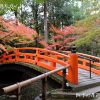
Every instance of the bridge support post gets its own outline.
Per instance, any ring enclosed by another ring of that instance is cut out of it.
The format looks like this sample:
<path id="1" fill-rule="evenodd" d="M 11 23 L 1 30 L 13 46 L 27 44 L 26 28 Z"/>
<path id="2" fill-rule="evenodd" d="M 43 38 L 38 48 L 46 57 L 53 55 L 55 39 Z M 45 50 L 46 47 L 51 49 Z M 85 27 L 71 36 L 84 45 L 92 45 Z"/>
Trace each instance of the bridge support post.
<path id="1" fill-rule="evenodd" d="M 46 100 L 46 95 L 47 83 L 47 77 L 46 77 L 42 79 L 42 100 Z"/>
<path id="2" fill-rule="evenodd" d="M 69 59 L 70 68 L 69 66 L 68 71 L 68 80 L 69 80 L 71 84 L 77 85 L 78 83 L 78 55 L 76 53 L 76 47 L 74 46 L 73 45 L 72 49 Z"/>
<path id="3" fill-rule="evenodd" d="M 63 69 L 63 78 L 62 85 L 62 89 L 65 90 L 66 88 L 66 69 Z"/>
<path id="4" fill-rule="evenodd" d="M 91 75 L 92 66 L 91 62 L 92 60 L 90 58 L 90 80 L 92 78 Z"/>

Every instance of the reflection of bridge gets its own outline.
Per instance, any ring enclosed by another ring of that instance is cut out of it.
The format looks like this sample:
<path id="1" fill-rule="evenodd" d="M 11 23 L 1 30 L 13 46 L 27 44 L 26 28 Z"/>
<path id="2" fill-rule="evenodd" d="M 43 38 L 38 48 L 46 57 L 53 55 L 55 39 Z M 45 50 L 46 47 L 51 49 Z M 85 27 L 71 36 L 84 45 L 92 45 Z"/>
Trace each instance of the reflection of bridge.
<path id="1" fill-rule="evenodd" d="M 6 67 L 8 70 L 7 65 L 12 64 L 20 64 L 24 63 L 25 66 L 29 64 L 35 65 L 39 67 L 35 68 L 37 67 L 33 67 L 34 70 L 40 71 L 41 68 L 50 71 L 58 68 L 64 66 L 64 67 L 68 67 L 66 71 L 67 71 L 66 78 L 68 82 L 72 85 L 73 85 L 74 89 L 78 90 L 84 88 L 90 87 L 92 88 L 98 86 L 100 86 L 100 58 L 84 54 L 78 53 L 67 53 L 66 51 L 66 54 L 59 53 L 57 52 L 44 49 L 36 48 L 17 48 L 12 51 L 8 51 L 10 52 L 6 55 L 7 54 L 2 54 L 4 55 L 0 56 L 0 63 L 1 67 L 6 64 Z M 62 76 L 62 71 L 58 72 L 58 75 Z M 77 61 L 77 57 L 78 59 L 78 64 Z"/>

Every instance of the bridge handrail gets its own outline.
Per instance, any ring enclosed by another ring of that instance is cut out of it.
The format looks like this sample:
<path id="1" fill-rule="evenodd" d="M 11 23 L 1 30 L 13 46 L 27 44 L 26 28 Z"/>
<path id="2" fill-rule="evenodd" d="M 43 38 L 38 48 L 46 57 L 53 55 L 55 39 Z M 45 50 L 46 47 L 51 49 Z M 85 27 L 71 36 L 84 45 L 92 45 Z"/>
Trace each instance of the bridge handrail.
<path id="1" fill-rule="evenodd" d="M 35 57 L 35 54 L 39 57 L 41 58 L 44 58 L 45 60 L 50 60 L 51 59 L 52 60 L 52 62 L 62 63 L 65 64 L 66 62 L 64 62 L 65 61 L 65 58 L 68 58 L 68 55 L 64 55 L 65 54 L 58 53 L 54 51 L 51 51 L 46 49 L 41 49 L 41 48 L 18 48 L 16 50 L 19 55 L 24 54 L 24 55 L 30 55 L 30 54 L 34 54 Z M 36 53 L 21 53 L 20 50 L 29 50 L 30 49 L 30 50 L 36 50 Z M 48 59 L 45 59 L 45 57 L 48 57 Z M 43 52 L 44 54 L 42 54 Z M 37 52 L 39 52 L 37 53 Z M 49 59 L 49 58 L 51 58 Z M 54 59 L 53 58 L 54 58 Z M 53 60 L 52 59 L 53 59 Z"/>
<path id="2" fill-rule="evenodd" d="M 31 78 L 27 80 L 20 82 L 19 82 L 16 84 L 15 84 L 2 88 L 0 91 L 4 93 L 8 93 L 20 88 L 21 90 L 21 88 L 31 84 L 34 82 L 44 78 L 46 78 L 51 75 L 60 71 L 63 70 L 63 81 L 62 88 L 65 89 L 66 79 L 65 77 L 66 73 L 66 67 L 63 67 L 56 69 L 45 73 L 40 75 L 33 78 Z M 68 66 L 67 65 L 67 67 L 68 67 Z"/>
<path id="3" fill-rule="evenodd" d="M 98 62 L 99 64 L 100 60 L 100 57 L 98 57 L 86 54 L 80 53 L 77 54 L 80 56 L 82 56 L 86 58 L 87 60 L 89 58 L 90 59 L 94 62 Z"/>
<path id="4" fill-rule="evenodd" d="M 78 55 L 79 67 L 89 71 L 91 66 L 92 73 L 93 72 L 97 74 L 100 75 L 100 58 L 98 57 L 93 56 L 81 53 L 78 53 Z"/>
<path id="5" fill-rule="evenodd" d="M 11 62 L 12 60 L 12 62 L 16 60 L 17 59 L 19 61 L 26 61 L 27 58 L 27 62 L 29 62 L 35 64 L 37 59 L 40 60 L 38 59 L 43 59 L 48 61 L 50 62 L 52 67 L 51 68 L 51 69 L 55 69 L 56 63 L 58 63 L 64 66 L 66 66 L 68 64 L 68 60 L 70 52 L 67 52 L 67 54 L 62 54 L 55 51 L 53 51 L 45 49 L 39 48 L 34 48 L 27 47 L 23 48 L 17 48 L 13 50 L 10 50 L 8 54 L 9 55 L 4 54 L 0 57 L 1 59 L 0 58 L 1 63 L 3 62 L 2 58 L 6 58 L 4 60 L 4 62 L 9 61 L 6 59 L 10 59 Z M 98 57 L 97 57 L 81 53 L 77 53 L 79 57 L 78 58 L 79 63 L 79 67 L 85 69 L 85 70 L 89 70 L 89 65 L 90 61 L 89 61 L 90 59 L 93 60 L 91 63 L 93 67 L 92 68 L 92 72 L 93 72 L 100 75 L 100 62 L 99 64 L 100 58 Z M 34 53 L 21 52 L 21 50 L 35 50 L 32 52 L 36 52 Z M 44 68 L 48 68 L 48 65 L 46 64 L 43 65 L 43 63 L 38 63 L 38 65 L 47 66 Z M 19 55 L 20 57 L 22 54 L 24 58 L 25 56 L 25 59 L 21 60 L 23 59 L 19 59 Z M 38 57 L 36 59 L 34 58 L 36 60 L 32 60 L 34 59 L 31 57 L 36 57 L 37 54 Z M 11 58 L 15 56 L 16 59 L 15 60 Z M 29 56 L 31 59 L 28 59 Z M 65 51 L 64 53 L 66 53 Z"/>
<path id="6" fill-rule="evenodd" d="M 78 67 L 89 71 L 90 69 L 90 59 L 93 59 L 93 56 L 79 53 L 76 54 L 75 53 L 71 53 L 73 54 L 67 52 L 67 54 L 62 54 L 55 51 L 47 50 L 48 49 L 37 48 L 33 48 L 27 47 L 25 48 L 17 48 L 13 50 L 11 50 L 7 53 L 9 54 L 4 54 L 0 56 L 1 60 L 0 58 L 0 64 L 8 62 L 22 62 L 34 64 L 38 66 L 42 66 L 41 67 L 46 69 L 49 70 L 53 70 L 57 68 L 57 66 L 61 67 L 62 66 L 66 67 L 69 65 L 69 63 L 72 64 L 72 66 L 69 68 L 68 69 L 72 70 L 71 67 L 74 65 L 72 63 L 74 62 L 76 61 L 69 59 L 73 56 L 70 56 L 75 54 L 77 56 L 77 54 L 78 54 L 78 63 Z M 99 75 L 100 75 L 100 63 L 98 62 L 91 62 L 92 67 L 91 70 L 93 72 Z M 96 57 L 96 59 L 94 56 L 95 59 L 100 60 L 100 58 Z M 60 75 L 62 75 L 62 72 L 57 73 Z M 73 70 L 74 71 L 76 70 L 74 69 L 75 67 L 73 67 Z M 66 78 L 68 78 L 67 75 Z M 70 61 L 72 62 L 70 63 L 70 62 Z M 60 66 L 58 65 L 62 65 Z M 70 77 L 69 79 L 71 79 Z"/>
<path id="7" fill-rule="evenodd" d="M 63 66 L 67 66 L 68 64 L 69 63 L 65 62 L 65 58 L 67 58 L 69 57 L 63 54 L 57 53 L 57 52 L 44 49 L 38 48 L 31 48 L 27 47 L 29 48 L 17 48 L 13 50 L 10 50 L 7 55 L 5 54 L 1 55 L 3 56 L 1 60 L 0 58 L 0 62 L 2 63 L 9 62 L 23 62 L 35 64 L 44 68 L 48 70 L 51 70 L 56 69 L 56 65 L 57 63 Z M 34 50 L 35 52 L 33 53 L 21 52 L 21 50 Z M 49 64 L 42 62 L 44 61 L 47 61 L 51 63 L 48 65 Z M 60 75 L 63 73 L 59 72 Z M 44 55 L 40 53 L 45 53 Z M 40 59 L 43 59 L 43 61 L 42 60 Z"/>
<path id="8" fill-rule="evenodd" d="M 27 47 L 25 48 L 17 48 L 17 50 L 24 50 L 24 49 L 28 50 L 29 49 L 34 50 L 38 50 L 40 52 L 44 52 L 46 54 L 44 55 L 49 55 L 49 57 L 51 53 L 53 57 L 53 55 L 57 57 L 54 57 L 59 59 L 60 57 L 64 57 L 68 58 L 70 56 L 63 54 L 62 54 L 58 52 L 45 49 L 41 48 L 31 48 Z"/>
<path id="9" fill-rule="evenodd" d="M 89 71 L 90 69 L 90 62 L 91 60 L 92 72 L 93 72 L 99 75 L 100 75 L 100 58 L 98 57 L 93 56 L 91 55 L 80 53 L 77 52 L 78 56 L 78 67 Z M 69 55 L 72 53 L 69 51 L 63 51 L 62 53 Z"/>

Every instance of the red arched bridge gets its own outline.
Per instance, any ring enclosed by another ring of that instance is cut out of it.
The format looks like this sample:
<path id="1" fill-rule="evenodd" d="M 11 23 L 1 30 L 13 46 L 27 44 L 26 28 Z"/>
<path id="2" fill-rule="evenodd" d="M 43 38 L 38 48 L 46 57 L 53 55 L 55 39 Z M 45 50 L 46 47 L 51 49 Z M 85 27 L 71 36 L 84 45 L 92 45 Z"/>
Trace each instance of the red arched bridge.
<path id="1" fill-rule="evenodd" d="M 63 67 L 67 67 L 66 72 L 67 70 L 66 77 L 67 81 L 77 89 L 77 88 L 79 89 L 81 87 L 87 87 L 92 85 L 96 86 L 100 86 L 100 58 L 98 57 L 93 56 L 80 53 L 73 53 L 67 52 L 59 53 L 54 51 L 46 50 L 48 49 L 34 48 L 16 48 L 16 49 L 9 51 L 8 54 L 4 54 L 0 56 L 0 64 L 1 66 L 5 64 L 13 63 L 22 62 L 26 64 L 30 64 L 40 66 L 37 68 L 41 68 L 51 71 L 55 69 L 59 68 L 63 66 Z M 60 76 L 62 76 L 62 71 L 59 71 L 57 74 Z"/>
<path id="2" fill-rule="evenodd" d="M 6 65 L 5 69 L 9 70 L 10 69 L 9 64 L 13 64 L 12 68 L 20 69 L 15 65 L 17 64 L 24 63 L 25 66 L 30 67 L 29 64 L 34 66 L 35 67 L 31 66 L 31 70 L 33 68 L 33 70 L 36 69 L 34 70 L 40 71 L 41 68 L 47 70 L 47 71 L 52 73 L 57 72 L 56 76 L 57 75 L 61 77 L 64 76 L 68 82 L 73 88 L 76 91 L 82 91 L 82 88 L 86 90 L 89 88 L 91 88 L 90 91 L 92 90 L 92 91 L 96 93 L 96 92 L 100 91 L 100 58 L 98 57 L 93 56 L 80 53 L 67 52 L 67 51 L 62 53 L 54 52 L 56 51 L 51 51 L 46 49 L 36 48 L 16 48 L 16 49 L 8 51 L 8 54 L 5 53 L 0 56 L 0 77 L 2 76 L 1 72 L 3 73 L 2 70 L 1 70 L 4 65 Z M 10 87 L 6 88 L 6 87 L 2 89 L 6 92 L 14 90 L 13 86 L 17 88 L 16 89 L 18 88 L 19 94 L 20 90 L 21 84 L 27 84 L 24 82 L 28 82 L 29 84 L 29 80 L 21 82 L 20 83 L 16 85 L 12 85 L 10 89 Z M 47 73 L 43 75 L 41 75 L 43 79 L 46 75 L 47 76 L 51 73 Z M 64 69 L 64 66 L 66 69 L 66 71 L 64 75 L 64 70 L 62 72 L 61 69 Z M 40 79 L 40 76 L 38 76 L 38 77 L 31 80 L 30 82 L 33 80 L 37 80 L 37 78 Z M 44 85 L 44 91 L 43 93 L 45 92 L 45 84 L 43 81 Z M 18 73 L 14 73 L 14 69 L 13 72 L 13 74 L 16 74 Z M 42 71 L 41 69 L 42 73 L 44 73 L 43 69 Z M 10 79 L 5 78 L 7 79 L 6 81 Z M 3 74 L 6 77 L 8 77 L 7 76 Z M 43 98 L 45 97 L 43 94 L 43 97 Z M 20 75 L 19 72 L 18 75 Z M 21 96 L 17 97 L 20 98 L 20 97 Z M 58 69 L 61 68 L 60 70 Z M 12 78 L 12 73 L 11 76 Z M 22 67 L 24 67 L 23 65 Z M 18 100 L 20 100 L 19 98 Z M 42 99 L 44 100 L 46 99 Z M 64 87 L 64 84 L 63 85 Z"/>

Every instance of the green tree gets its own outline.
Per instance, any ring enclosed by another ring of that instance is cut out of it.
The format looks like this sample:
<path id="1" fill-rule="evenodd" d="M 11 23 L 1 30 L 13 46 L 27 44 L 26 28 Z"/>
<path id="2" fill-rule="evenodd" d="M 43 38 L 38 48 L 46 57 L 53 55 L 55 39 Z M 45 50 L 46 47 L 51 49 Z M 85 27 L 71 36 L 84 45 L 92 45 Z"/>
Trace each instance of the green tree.
<path id="1" fill-rule="evenodd" d="M 18 15 L 18 10 L 20 5 L 21 7 L 21 5 L 24 0 L 0 0 L 0 4 L 2 5 L 2 10 L 6 11 L 10 11 L 9 10 L 14 12 L 14 13 L 17 19 Z"/>
<path id="2" fill-rule="evenodd" d="M 83 47 L 81 48 L 86 47 L 87 51 L 89 48 L 89 50 L 93 55 L 93 50 L 91 49 L 95 48 L 96 54 L 99 53 L 100 43 L 99 39 L 100 35 L 100 14 L 97 14 L 89 16 L 88 17 L 82 20 L 77 22 L 76 25 L 76 32 L 78 35 L 79 39 L 75 40 L 77 41 L 75 42 L 78 47 Z M 95 41 L 95 45 L 94 43 Z"/>

